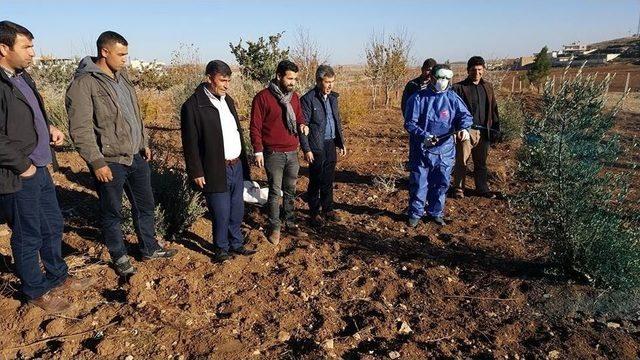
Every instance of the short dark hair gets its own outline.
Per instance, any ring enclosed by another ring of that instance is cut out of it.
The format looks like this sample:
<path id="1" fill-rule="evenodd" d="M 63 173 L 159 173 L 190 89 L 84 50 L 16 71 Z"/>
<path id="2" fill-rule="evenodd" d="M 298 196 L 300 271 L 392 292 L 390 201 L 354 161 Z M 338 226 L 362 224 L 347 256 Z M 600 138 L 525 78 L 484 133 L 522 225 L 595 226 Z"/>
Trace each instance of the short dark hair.
<path id="1" fill-rule="evenodd" d="M 480 56 L 474 56 L 470 58 L 467 63 L 467 69 L 480 65 L 484 67 L 485 67 L 485 60 Z"/>
<path id="2" fill-rule="evenodd" d="M 0 44 L 4 44 L 12 48 L 15 44 L 16 39 L 18 34 L 26 36 L 28 39 L 32 40 L 34 37 L 30 31 L 24 27 L 10 21 L 5 20 L 5 21 L 0 22 Z"/>
<path id="3" fill-rule="evenodd" d="M 319 65 L 316 71 L 316 81 L 320 81 L 326 77 L 333 77 L 335 76 L 335 72 L 331 66 L 327 65 Z"/>
<path id="4" fill-rule="evenodd" d="M 299 72 L 299 67 L 294 63 L 288 60 L 283 60 L 278 63 L 276 71 L 277 76 L 278 75 L 283 76 L 285 75 L 287 71 Z"/>
<path id="5" fill-rule="evenodd" d="M 424 61 L 421 69 L 425 69 L 432 68 L 437 64 L 436 60 L 432 58 L 429 58 Z"/>
<path id="6" fill-rule="evenodd" d="M 96 42 L 97 49 L 99 57 L 101 49 L 107 46 L 112 44 L 117 43 L 121 44 L 125 46 L 129 46 L 127 40 L 121 35 L 113 31 L 106 31 L 101 33 Z"/>
<path id="7" fill-rule="evenodd" d="M 205 73 L 205 75 L 215 76 L 213 75 L 219 74 L 223 76 L 230 76 L 232 75 L 232 71 L 228 64 L 220 60 L 212 60 L 214 61 L 210 61 L 206 66 Z"/>

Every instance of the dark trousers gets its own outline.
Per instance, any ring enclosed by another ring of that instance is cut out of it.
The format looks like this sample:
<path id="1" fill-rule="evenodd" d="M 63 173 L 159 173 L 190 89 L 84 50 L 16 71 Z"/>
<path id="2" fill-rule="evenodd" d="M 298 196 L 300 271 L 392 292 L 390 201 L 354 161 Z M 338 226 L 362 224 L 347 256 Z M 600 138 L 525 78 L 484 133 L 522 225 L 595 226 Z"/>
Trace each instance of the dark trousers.
<path id="1" fill-rule="evenodd" d="M 55 188 L 47 167 L 38 167 L 35 175 L 31 178 L 22 180 L 22 189 L 15 193 L 0 195 L 0 217 L 5 219 L 12 231 L 10 242 L 17 275 L 21 281 L 21 290 L 31 300 L 39 297 L 63 282 L 68 277 L 68 268 L 62 256 L 61 245 L 63 230 L 63 217 L 57 200 Z M 45 274 L 41 272 L 40 260 L 44 266 Z"/>
<path id="2" fill-rule="evenodd" d="M 325 141 L 323 150 L 318 152 L 313 151 L 314 160 L 309 166 L 309 183 L 307 193 L 309 207 L 312 216 L 319 214 L 320 207 L 324 213 L 333 211 L 333 186 L 337 157 L 335 141 L 332 139 Z"/>
<path id="3" fill-rule="evenodd" d="M 204 194 L 209 211 L 212 217 L 212 233 L 216 246 L 221 250 L 227 252 L 230 248 L 235 249 L 239 248 L 243 246 L 243 237 L 241 231 L 241 226 L 244 214 L 243 187 L 243 167 L 241 161 L 235 164 L 226 166 L 226 173 L 227 191 L 222 193 L 206 193 Z"/>
<path id="4" fill-rule="evenodd" d="M 297 176 L 298 176 L 299 166 L 297 151 L 287 152 L 279 152 L 265 151 L 265 167 L 267 175 L 269 187 L 268 202 L 267 202 L 269 221 L 272 230 L 280 230 L 281 226 L 280 215 L 280 192 L 282 191 L 284 196 L 283 211 L 285 226 L 293 226 L 295 222 L 294 206 Z"/>
<path id="5" fill-rule="evenodd" d="M 154 215 L 155 205 L 151 186 L 149 165 L 140 155 L 136 153 L 131 166 L 115 163 L 108 163 L 113 175 L 113 180 L 107 183 L 97 182 L 97 188 L 102 226 L 103 237 L 113 262 L 127 253 L 123 237 L 122 224 L 122 196 L 124 190 L 131 204 L 131 211 L 141 253 L 146 256 L 150 256 L 160 248 L 155 237 L 155 226 Z"/>

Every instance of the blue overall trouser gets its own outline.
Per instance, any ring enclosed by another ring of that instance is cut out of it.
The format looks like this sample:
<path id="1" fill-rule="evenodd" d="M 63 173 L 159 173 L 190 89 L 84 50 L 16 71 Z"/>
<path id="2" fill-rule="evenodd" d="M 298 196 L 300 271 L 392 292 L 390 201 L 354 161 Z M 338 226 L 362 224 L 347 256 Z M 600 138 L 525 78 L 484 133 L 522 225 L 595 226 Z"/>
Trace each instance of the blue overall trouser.
<path id="1" fill-rule="evenodd" d="M 409 206 L 408 215 L 412 218 L 421 218 L 425 211 L 425 205 L 427 214 L 432 217 L 442 217 L 444 214 L 444 209 L 446 196 L 450 183 L 452 170 L 455 160 L 455 147 L 448 143 L 436 147 L 424 149 L 419 143 L 416 147 L 419 148 L 411 151 L 409 164 L 410 172 L 409 178 L 410 182 L 409 187 Z"/>

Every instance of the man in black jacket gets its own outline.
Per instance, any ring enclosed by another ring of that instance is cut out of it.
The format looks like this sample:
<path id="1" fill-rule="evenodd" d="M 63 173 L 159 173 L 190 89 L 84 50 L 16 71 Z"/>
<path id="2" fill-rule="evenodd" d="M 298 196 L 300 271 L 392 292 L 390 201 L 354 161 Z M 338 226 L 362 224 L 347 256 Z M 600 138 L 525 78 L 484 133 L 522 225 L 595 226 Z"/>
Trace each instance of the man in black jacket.
<path id="1" fill-rule="evenodd" d="M 465 196 L 466 164 L 470 157 L 474 160 L 474 177 L 476 192 L 479 196 L 490 198 L 496 198 L 497 194 L 490 191 L 488 184 L 488 174 L 487 161 L 490 144 L 500 139 L 500 128 L 498 108 L 494 90 L 491 83 L 483 79 L 485 68 L 485 60 L 479 56 L 473 56 L 468 60 L 467 67 L 468 77 L 464 80 L 453 85 L 452 90 L 462 98 L 473 116 L 474 125 L 479 126 L 482 130 L 470 129 L 470 139 L 456 142 L 456 160 L 453 173 L 452 197 L 461 198 Z"/>
<path id="2" fill-rule="evenodd" d="M 232 74 L 230 67 L 222 61 L 215 60 L 208 63 L 205 72 L 210 82 L 199 85 L 195 92 L 183 105 L 181 111 L 181 131 L 184 155 L 188 174 L 198 188 L 202 190 L 212 217 L 213 236 L 217 249 L 216 258 L 219 262 L 229 258 L 229 254 L 250 255 L 256 251 L 244 248 L 243 236 L 240 229 L 244 213 L 243 190 L 243 179 L 249 179 L 249 168 L 246 156 L 242 129 L 239 123 L 233 98 L 226 94 Z"/>
<path id="3" fill-rule="evenodd" d="M 323 223 L 319 215 L 321 207 L 325 220 L 336 221 L 340 220 L 334 209 L 333 200 L 333 185 L 337 156 L 337 148 L 342 156 L 346 155 L 346 147 L 344 141 L 341 120 L 338 105 L 338 94 L 332 90 L 335 80 L 335 72 L 329 65 L 320 65 L 316 72 L 316 86 L 301 98 L 302 112 L 309 128 L 309 135 L 301 134 L 300 141 L 306 160 L 309 164 L 309 183 L 307 193 L 307 199 L 310 209 L 310 224 L 315 227 L 319 226 Z"/>
<path id="4" fill-rule="evenodd" d="M 79 280 L 69 276 L 67 265 L 62 257 L 61 246 L 63 231 L 63 219 L 57 200 L 55 187 L 48 169 L 49 164 L 55 163 L 55 156 L 50 145 L 63 145 L 64 134 L 48 122 L 42 99 L 31 77 L 24 69 L 29 66 L 34 56 L 33 45 L 33 36 L 26 28 L 8 21 L 1 21 L 0 29 L 0 219 L 4 219 L 12 230 L 11 245 L 17 275 L 21 281 L 21 289 L 30 302 L 52 313 L 65 311 L 71 305 L 51 289 L 83 290 L 94 282 L 89 278 Z M 40 259 L 44 267 L 45 273 L 41 271 Z"/>
<path id="5" fill-rule="evenodd" d="M 421 70 L 421 74 L 418 78 L 413 79 L 407 83 L 402 94 L 401 105 L 402 114 L 404 115 L 407 100 L 414 94 L 421 90 L 425 89 L 429 82 L 430 76 L 430 71 L 437 63 L 434 59 L 430 58 L 424 61 Z"/>

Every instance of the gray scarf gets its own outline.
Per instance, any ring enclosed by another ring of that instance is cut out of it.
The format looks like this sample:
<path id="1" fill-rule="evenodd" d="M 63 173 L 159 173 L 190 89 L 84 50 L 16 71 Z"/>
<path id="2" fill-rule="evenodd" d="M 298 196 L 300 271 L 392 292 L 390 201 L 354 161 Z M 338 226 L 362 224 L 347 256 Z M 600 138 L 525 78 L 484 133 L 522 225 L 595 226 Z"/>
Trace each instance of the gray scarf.
<path id="1" fill-rule="evenodd" d="M 288 129 L 291 134 L 297 134 L 296 123 L 296 116 L 293 108 L 291 102 L 293 91 L 284 94 L 278 85 L 276 79 L 269 82 L 268 88 L 271 92 L 276 98 L 286 109 L 286 124 Z"/>

